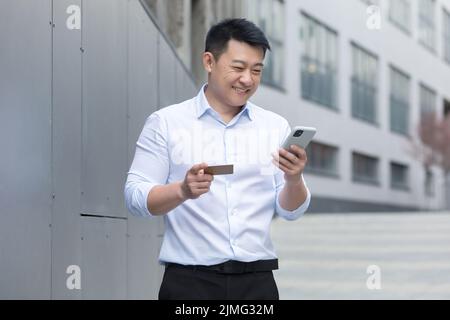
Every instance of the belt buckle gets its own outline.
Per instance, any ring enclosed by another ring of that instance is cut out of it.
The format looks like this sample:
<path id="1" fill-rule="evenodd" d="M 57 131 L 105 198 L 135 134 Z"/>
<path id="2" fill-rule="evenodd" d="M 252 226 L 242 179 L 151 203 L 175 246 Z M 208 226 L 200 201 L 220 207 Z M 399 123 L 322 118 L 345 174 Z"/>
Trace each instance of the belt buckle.
<path id="1" fill-rule="evenodd" d="M 223 273 L 233 274 L 234 273 L 244 273 L 246 270 L 246 266 L 245 264 L 238 261 L 231 260 L 224 263 L 223 268 Z"/>

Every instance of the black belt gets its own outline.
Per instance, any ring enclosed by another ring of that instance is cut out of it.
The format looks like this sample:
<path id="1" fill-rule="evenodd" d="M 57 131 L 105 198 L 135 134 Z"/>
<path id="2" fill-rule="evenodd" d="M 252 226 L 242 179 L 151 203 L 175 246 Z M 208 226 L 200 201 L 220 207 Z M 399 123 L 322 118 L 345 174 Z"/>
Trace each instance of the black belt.
<path id="1" fill-rule="evenodd" d="M 278 259 L 272 259 L 268 260 L 261 260 L 250 262 L 244 262 L 232 260 L 227 261 L 223 263 L 209 266 L 199 265 L 185 265 L 173 263 L 167 263 L 166 268 L 172 267 L 193 270 L 199 270 L 212 272 L 224 274 L 239 274 L 244 273 L 257 272 L 270 271 L 278 269 Z"/>

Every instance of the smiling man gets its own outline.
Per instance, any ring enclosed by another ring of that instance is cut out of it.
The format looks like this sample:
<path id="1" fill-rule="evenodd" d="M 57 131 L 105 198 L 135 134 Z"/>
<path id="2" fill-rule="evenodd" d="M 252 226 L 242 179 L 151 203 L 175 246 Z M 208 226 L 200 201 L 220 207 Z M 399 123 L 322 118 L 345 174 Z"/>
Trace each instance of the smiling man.
<path id="1" fill-rule="evenodd" d="M 159 260 L 166 267 L 159 293 L 159 299 L 279 299 L 278 292 L 272 271 L 278 268 L 278 261 L 270 236 L 270 224 L 275 214 L 291 221 L 300 218 L 308 208 L 311 196 L 302 175 L 307 159 L 305 150 L 294 146 L 287 150 L 279 149 L 271 156 L 266 151 L 273 140 L 277 148 L 291 131 L 288 122 L 281 116 L 257 106 L 248 101 L 260 84 L 266 50 L 270 50 L 269 42 L 259 28 L 245 19 L 227 19 L 212 27 L 207 35 L 203 63 L 209 82 L 203 86 L 196 97 L 178 104 L 163 108 L 149 116 L 137 142 L 135 155 L 125 184 L 125 199 L 128 210 L 134 215 L 148 217 L 164 216 L 166 227 Z M 212 164 L 234 164 L 233 174 L 215 176 L 204 172 Z M 267 160 L 251 161 L 256 154 L 267 154 L 271 170 L 267 170 Z"/>

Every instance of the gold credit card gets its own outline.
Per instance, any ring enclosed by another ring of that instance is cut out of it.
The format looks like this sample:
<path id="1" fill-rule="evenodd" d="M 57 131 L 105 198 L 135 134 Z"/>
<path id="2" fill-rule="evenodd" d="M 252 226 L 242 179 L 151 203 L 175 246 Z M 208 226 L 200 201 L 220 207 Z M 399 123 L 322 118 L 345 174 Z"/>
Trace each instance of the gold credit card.
<path id="1" fill-rule="evenodd" d="M 204 169 L 204 173 L 214 175 L 219 175 L 232 174 L 233 172 L 233 165 L 218 165 L 214 166 L 208 166 L 208 167 Z"/>

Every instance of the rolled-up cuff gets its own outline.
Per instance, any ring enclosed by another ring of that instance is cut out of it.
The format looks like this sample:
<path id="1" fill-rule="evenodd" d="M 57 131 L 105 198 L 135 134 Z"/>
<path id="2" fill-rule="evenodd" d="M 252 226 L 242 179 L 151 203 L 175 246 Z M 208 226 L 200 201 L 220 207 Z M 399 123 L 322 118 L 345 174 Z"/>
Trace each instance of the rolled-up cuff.
<path id="1" fill-rule="evenodd" d="M 151 213 L 148 209 L 147 205 L 147 201 L 148 195 L 152 188 L 159 184 L 147 182 L 140 182 L 135 186 L 131 195 L 131 199 L 130 199 L 128 208 L 131 213 L 136 216 L 149 217 L 155 217 L 155 215 Z"/>
<path id="2" fill-rule="evenodd" d="M 295 220 L 299 218 L 305 213 L 309 206 L 311 197 L 310 191 L 307 187 L 307 197 L 303 203 L 296 209 L 292 211 L 287 210 L 282 208 L 279 202 L 279 197 L 281 192 L 277 194 L 276 201 L 276 213 L 281 217 L 287 220 Z"/>

